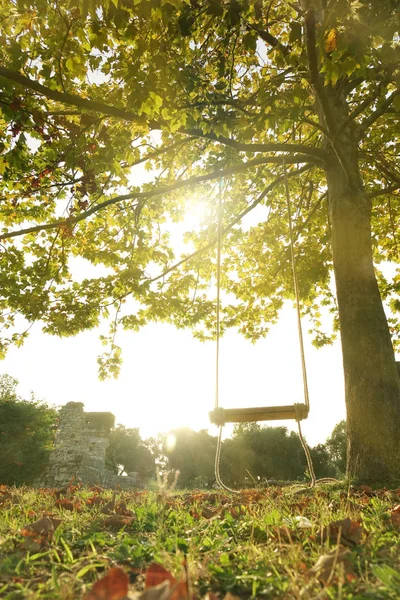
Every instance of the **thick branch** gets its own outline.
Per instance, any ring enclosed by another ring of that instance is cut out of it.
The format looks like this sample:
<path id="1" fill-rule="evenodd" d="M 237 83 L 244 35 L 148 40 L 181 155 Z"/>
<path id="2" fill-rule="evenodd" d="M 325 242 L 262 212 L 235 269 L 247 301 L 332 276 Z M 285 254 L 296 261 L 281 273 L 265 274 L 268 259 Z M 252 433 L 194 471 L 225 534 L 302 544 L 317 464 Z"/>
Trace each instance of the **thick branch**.
<path id="1" fill-rule="evenodd" d="M 4 67 L 0 67 L 0 76 L 9 79 L 50 99 L 66 104 L 72 105 L 82 109 L 89 110 L 120 119 L 131 122 L 136 122 L 142 124 L 146 124 L 146 119 L 126 110 L 122 109 L 95 101 L 86 99 L 74 94 L 57 91 L 49 88 L 25 76 L 20 73 Z"/>
<path id="2" fill-rule="evenodd" d="M 281 143 L 253 143 L 249 144 L 240 142 L 223 136 L 218 136 L 214 134 L 205 134 L 199 130 L 188 130 L 187 133 L 192 136 L 196 136 L 212 140 L 233 148 L 239 151 L 248 152 L 300 152 L 323 160 L 327 157 L 327 153 L 322 149 L 301 144 Z M 317 123 L 315 128 L 318 128 Z"/>
<path id="3" fill-rule="evenodd" d="M 282 44 L 278 39 L 269 32 L 265 30 L 259 28 L 248 23 L 247 29 L 255 31 L 261 39 L 265 42 L 270 46 L 281 51 L 284 56 L 286 56 L 291 53 L 291 48 Z"/>
<path id="4" fill-rule="evenodd" d="M 82 109 L 99 113 L 130 122 L 135 122 L 142 125 L 146 125 L 151 129 L 161 129 L 167 124 L 152 120 L 148 121 L 143 117 L 120 108 L 83 98 L 74 94 L 60 92 L 49 88 L 19 73 L 0 66 L 0 76 L 7 78 L 50 99 L 66 104 L 72 105 Z M 245 144 L 220 136 L 213 134 L 206 134 L 199 130 L 189 130 L 182 128 L 177 132 L 194 137 L 200 137 L 212 140 L 245 152 L 272 152 L 276 151 L 301 152 L 322 158 L 325 156 L 321 149 L 306 146 L 299 144 Z"/>
<path id="5" fill-rule="evenodd" d="M 205 182 L 239 173 L 251 168 L 271 163 L 280 164 L 283 159 L 279 156 L 274 156 L 270 157 L 261 157 L 223 169 L 218 169 L 206 174 L 175 182 L 174 184 L 168 185 L 145 192 L 133 192 L 111 198 L 93 206 L 89 209 L 73 217 L 66 219 L 60 219 L 51 223 L 42 224 L 19 230 L 1 234 L 0 240 L 3 240 L 27 234 L 60 227 L 73 225 L 100 211 L 109 206 L 128 200 L 136 199 L 141 200 L 146 200 L 156 196 L 170 193 L 186 186 L 199 184 Z M 287 164 L 291 164 L 312 163 L 317 164 L 318 160 L 299 154 L 285 157 Z"/>
<path id="6" fill-rule="evenodd" d="M 367 196 L 370 200 L 375 198 L 383 195 L 392 193 L 400 189 L 400 183 L 395 185 L 384 188 L 379 189 L 375 191 L 368 193 Z"/>

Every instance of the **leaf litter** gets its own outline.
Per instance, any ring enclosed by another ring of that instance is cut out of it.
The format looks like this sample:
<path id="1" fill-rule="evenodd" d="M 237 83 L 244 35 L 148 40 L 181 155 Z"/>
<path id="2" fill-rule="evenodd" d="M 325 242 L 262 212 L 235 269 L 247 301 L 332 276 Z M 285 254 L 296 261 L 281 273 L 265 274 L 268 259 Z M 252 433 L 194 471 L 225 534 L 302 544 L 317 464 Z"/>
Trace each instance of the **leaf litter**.
<path id="1" fill-rule="evenodd" d="M 59 581 L 68 580 L 68 598 L 75 600 L 82 598 L 82 586 L 85 590 L 84 600 L 233 600 L 252 596 L 286 598 L 282 582 L 289 585 L 288 572 L 295 579 L 297 590 L 317 595 L 319 586 L 347 586 L 354 591 L 366 588 L 357 561 L 361 554 L 365 564 L 372 563 L 370 579 L 380 588 L 398 581 L 400 560 L 392 557 L 390 565 L 381 564 L 384 556 L 398 557 L 400 506 L 400 490 L 376 490 L 356 488 L 349 492 L 316 490 L 303 496 L 284 494 L 280 488 L 242 490 L 236 497 L 220 492 L 151 493 L 146 491 L 108 491 L 97 486 L 87 489 L 71 481 L 65 488 L 40 490 L 0 488 L 1 509 L 6 518 L 18 519 L 22 512 L 32 521 L 19 526 L 20 542 L 7 532 L 6 520 L 0 532 L 0 574 L 7 556 L 24 557 L 29 574 L 10 572 L 0 594 L 8 593 L 27 582 L 32 589 L 40 580 L 42 586 L 52 586 L 50 572 L 59 569 Z M 42 597 L 62 598 L 54 587 L 53 592 Z M 379 529 L 383 537 L 379 545 L 373 540 Z M 8 500 L 19 497 L 18 503 Z M 57 528 L 61 533 L 54 537 Z M 384 577 L 390 568 L 390 576 Z"/>

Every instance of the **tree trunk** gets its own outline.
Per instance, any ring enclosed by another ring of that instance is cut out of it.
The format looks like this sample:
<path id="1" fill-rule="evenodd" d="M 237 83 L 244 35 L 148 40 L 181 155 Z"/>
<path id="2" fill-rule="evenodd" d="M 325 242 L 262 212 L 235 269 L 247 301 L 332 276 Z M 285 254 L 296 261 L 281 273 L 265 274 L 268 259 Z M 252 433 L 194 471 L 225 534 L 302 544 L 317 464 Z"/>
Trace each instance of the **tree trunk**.
<path id="1" fill-rule="evenodd" d="M 372 254 L 371 229 L 371 205 L 360 185 L 351 184 L 336 156 L 332 153 L 332 158 L 327 167 L 333 262 L 336 283 L 344 370 L 347 417 L 348 450 L 347 467 L 348 475 L 353 479 L 364 482 L 400 480 L 400 379 L 398 375 L 390 334 L 375 275 Z M 358 174 L 357 150 L 348 146 L 344 150 L 346 157 L 346 172 Z"/>

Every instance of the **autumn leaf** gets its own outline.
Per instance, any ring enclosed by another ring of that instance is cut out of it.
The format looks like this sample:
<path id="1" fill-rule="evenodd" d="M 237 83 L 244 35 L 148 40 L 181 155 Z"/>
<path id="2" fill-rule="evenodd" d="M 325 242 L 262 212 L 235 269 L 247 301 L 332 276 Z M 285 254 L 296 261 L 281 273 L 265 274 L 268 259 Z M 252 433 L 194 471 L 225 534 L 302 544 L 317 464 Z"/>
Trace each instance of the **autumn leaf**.
<path id="1" fill-rule="evenodd" d="M 325 39 L 325 49 L 326 53 L 329 53 L 337 49 L 337 31 L 334 27 L 328 31 L 328 32 Z"/>
<path id="2" fill-rule="evenodd" d="M 119 567 L 114 567 L 109 570 L 105 577 L 95 583 L 90 591 L 85 595 L 84 600 L 122 600 L 126 598 L 128 593 L 129 579 L 127 574 Z"/>
<path id="3" fill-rule="evenodd" d="M 393 527 L 399 530 L 400 530 L 400 504 L 399 504 L 393 508 L 390 514 L 390 520 Z"/>
<path id="4" fill-rule="evenodd" d="M 113 514 L 103 521 L 104 526 L 110 529 L 120 529 L 126 526 L 131 524 L 132 520 L 133 520 L 132 517 L 128 517 L 121 515 L 117 514 Z"/>
<path id="5" fill-rule="evenodd" d="M 135 600 L 170 600 L 170 582 L 166 581 L 156 586 L 144 590 L 144 591 L 134 595 L 133 598 Z"/>
<path id="6" fill-rule="evenodd" d="M 202 516 L 207 519 L 210 519 L 218 515 L 220 511 L 219 510 L 214 508 L 215 509 L 206 506 L 202 509 L 201 516 Z"/>
<path id="7" fill-rule="evenodd" d="M 76 501 L 77 502 L 72 502 L 72 501 L 66 498 L 62 498 L 55 501 L 55 505 L 57 508 L 61 508 L 65 510 L 71 511 L 77 511 L 79 512 L 82 508 L 80 503 Z"/>
<path id="8" fill-rule="evenodd" d="M 94 495 L 86 499 L 86 504 L 90 506 L 98 506 L 106 503 L 107 500 L 103 497 L 95 493 Z"/>
<path id="9" fill-rule="evenodd" d="M 334 544 L 341 543 L 342 545 L 352 547 L 360 543 L 364 530 L 358 521 L 353 521 L 349 518 L 348 518 L 330 523 L 327 527 L 323 527 L 320 533 L 321 544 L 322 543 L 329 539 Z"/>
<path id="10" fill-rule="evenodd" d="M 355 575 L 353 571 L 350 563 L 347 558 L 350 553 L 349 549 L 342 546 L 339 546 L 326 554 L 320 556 L 314 566 L 310 569 L 309 573 L 314 576 L 320 581 L 326 585 L 334 581 L 335 571 L 337 565 L 342 565 L 346 579 L 350 581 L 354 579 Z"/>
<path id="11" fill-rule="evenodd" d="M 146 589 L 155 587 L 159 587 L 160 593 L 165 594 L 165 588 L 160 587 L 163 585 L 169 584 L 169 595 L 165 597 L 171 600 L 189 600 L 190 596 L 188 590 L 187 581 L 183 580 L 178 582 L 172 574 L 161 565 L 157 563 L 152 563 L 149 567 L 146 573 L 145 584 Z M 164 598 L 164 596 L 160 596 L 160 598 Z"/>
<path id="12" fill-rule="evenodd" d="M 127 508 L 127 507 L 125 502 L 121 502 L 116 504 L 115 509 L 114 509 L 116 514 L 124 516 L 128 516 L 133 517 L 134 515 L 133 511 Z"/>
<path id="13" fill-rule="evenodd" d="M 61 522 L 61 519 L 46 516 L 23 527 L 20 533 L 25 538 L 24 545 L 28 550 L 36 550 L 45 545 L 52 539 L 54 532 Z"/>
<path id="14" fill-rule="evenodd" d="M 145 583 L 145 587 L 147 588 L 156 586 L 165 581 L 169 581 L 171 583 L 176 583 L 176 580 L 170 572 L 161 565 L 157 563 L 151 563 L 147 570 L 146 574 Z"/>

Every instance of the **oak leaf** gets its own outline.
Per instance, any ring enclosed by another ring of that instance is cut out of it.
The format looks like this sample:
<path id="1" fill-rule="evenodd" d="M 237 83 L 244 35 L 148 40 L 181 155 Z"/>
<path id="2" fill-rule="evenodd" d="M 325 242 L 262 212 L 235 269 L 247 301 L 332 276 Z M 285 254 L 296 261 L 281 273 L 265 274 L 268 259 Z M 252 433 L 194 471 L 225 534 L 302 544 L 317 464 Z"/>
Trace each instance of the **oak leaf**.
<path id="1" fill-rule="evenodd" d="M 123 600 L 127 597 L 128 593 L 129 579 L 127 574 L 119 567 L 113 567 L 108 572 L 101 580 L 95 582 L 91 590 L 85 595 L 84 600 Z"/>

